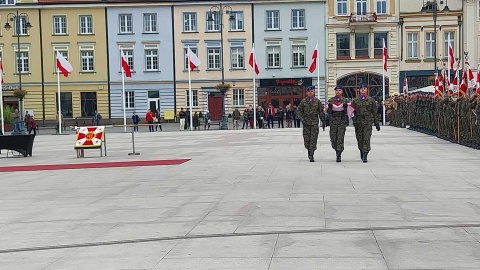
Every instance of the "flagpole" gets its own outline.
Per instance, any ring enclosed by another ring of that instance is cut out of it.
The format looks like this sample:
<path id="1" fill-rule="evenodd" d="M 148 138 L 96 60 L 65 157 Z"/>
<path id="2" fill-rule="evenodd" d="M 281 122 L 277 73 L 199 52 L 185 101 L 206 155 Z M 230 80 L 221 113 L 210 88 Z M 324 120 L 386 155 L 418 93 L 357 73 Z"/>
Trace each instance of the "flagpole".
<path id="1" fill-rule="evenodd" d="M 60 72 L 57 66 L 57 87 L 58 105 L 58 130 L 59 134 L 62 134 L 61 117 L 61 109 L 60 86 L 60 78 L 59 74 Z"/>
<path id="2" fill-rule="evenodd" d="M 191 70 L 190 65 L 189 63 L 188 70 L 188 77 L 189 95 L 189 101 L 190 123 L 190 130 L 193 130 L 193 125 L 192 120 L 193 122 L 192 107 L 193 99 L 191 87 Z M 188 45 L 187 57 L 188 55 L 188 61 L 190 64 L 190 57 L 188 53 L 188 52 L 190 49 Z"/>
<path id="3" fill-rule="evenodd" d="M 315 47 L 317 50 L 317 60 L 316 58 L 317 66 L 317 98 L 320 99 L 320 65 L 318 49 L 318 40 Z M 327 95 L 325 92 L 325 100 L 327 100 Z"/>
<path id="4" fill-rule="evenodd" d="M 253 76 L 253 101 L 254 125 L 254 129 L 258 128 L 257 127 L 256 114 L 256 74 L 255 67 L 256 63 L 255 50 L 254 43 L 252 44 L 253 58 L 253 64 L 252 68 Z"/>
<path id="5" fill-rule="evenodd" d="M 126 110 L 125 87 L 125 71 L 123 67 L 122 68 L 122 102 L 123 114 L 124 130 L 125 134 L 127 131 L 126 114 Z M 121 50 L 121 60 L 122 62 L 123 54 L 123 50 Z"/>
<path id="6" fill-rule="evenodd" d="M 2 84 L 3 76 L 3 70 L 4 69 L 0 70 L 0 119 L 2 123 L 1 125 L 1 129 L 2 135 L 5 135 L 4 120 L 3 103 L 3 88 Z M 0 62 L 1 64 L 1 60 L 0 58 Z"/>
<path id="7" fill-rule="evenodd" d="M 382 72 L 382 92 L 383 100 L 382 109 L 383 107 L 382 114 L 382 124 L 385 125 L 385 66 L 383 65 L 386 65 L 386 57 L 385 52 L 386 48 L 385 44 L 385 40 L 383 39 L 383 50 Z"/>
<path id="8" fill-rule="evenodd" d="M 450 83 L 451 78 L 450 75 L 451 77 L 450 70 L 451 68 L 450 63 L 452 60 L 450 55 L 450 51 L 449 49 L 448 56 L 448 76 L 449 86 L 447 87 L 451 88 Z M 450 48 L 450 40 L 448 43 L 448 44 Z"/>

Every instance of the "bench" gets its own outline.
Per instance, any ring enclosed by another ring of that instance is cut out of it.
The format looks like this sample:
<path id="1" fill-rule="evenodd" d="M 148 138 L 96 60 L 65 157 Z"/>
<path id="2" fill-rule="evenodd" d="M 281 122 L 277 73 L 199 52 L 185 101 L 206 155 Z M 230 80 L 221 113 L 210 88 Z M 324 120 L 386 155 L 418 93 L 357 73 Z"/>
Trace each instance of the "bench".
<path id="1" fill-rule="evenodd" d="M 10 150 L 18 152 L 24 156 L 24 157 L 31 156 L 32 156 L 33 143 L 34 141 L 35 135 L 31 134 L 21 134 L 17 135 L 0 135 L 0 150 L 3 149 Z"/>

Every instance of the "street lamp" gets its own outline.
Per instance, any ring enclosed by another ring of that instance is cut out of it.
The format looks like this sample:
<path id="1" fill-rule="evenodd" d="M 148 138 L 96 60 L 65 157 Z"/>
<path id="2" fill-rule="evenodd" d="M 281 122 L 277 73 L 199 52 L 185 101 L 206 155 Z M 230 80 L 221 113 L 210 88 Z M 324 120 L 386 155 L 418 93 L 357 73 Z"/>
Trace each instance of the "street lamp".
<path id="1" fill-rule="evenodd" d="M 212 14 L 218 13 L 219 17 L 220 33 L 220 38 L 221 48 L 220 52 L 221 64 L 221 80 L 222 86 L 225 82 L 224 73 L 224 61 L 223 52 L 224 48 L 223 41 L 223 14 L 229 14 L 229 20 L 230 22 L 235 20 L 235 16 L 232 9 L 229 5 L 223 6 L 220 2 L 219 6 L 212 6 L 208 15 L 207 22 L 213 22 L 215 21 Z M 228 116 L 226 110 L 225 98 L 227 89 L 221 89 L 222 97 L 223 101 L 222 102 L 222 116 L 221 129 L 228 130 Z"/>
<path id="2" fill-rule="evenodd" d="M 438 12 L 439 12 L 437 0 L 428 0 L 426 1 L 424 0 L 424 4 L 422 7 L 421 12 L 424 13 L 433 13 L 434 29 L 434 49 L 433 47 L 434 53 L 434 66 L 435 74 L 437 71 L 437 29 L 436 31 L 437 26 L 437 22 Z M 443 8 L 442 12 L 448 12 L 450 11 L 448 5 L 445 5 L 444 10 Z M 443 4 L 444 0 L 440 0 L 440 4 Z"/>
<path id="3" fill-rule="evenodd" d="M 19 69 L 20 57 L 20 35 L 22 35 L 22 30 L 25 26 L 27 33 L 31 28 L 32 26 L 29 21 L 27 13 L 19 13 L 17 9 L 16 13 L 9 13 L 7 16 L 7 21 L 3 27 L 8 31 L 12 28 L 10 22 L 14 23 L 15 31 L 14 35 L 17 34 L 17 42 L 16 63 L 17 73 L 19 77 L 19 89 L 23 90 L 22 87 L 22 72 L 24 71 Z M 20 111 L 21 120 L 23 121 L 23 108 L 21 108 Z M 23 125 L 21 125 L 21 133 L 24 133 Z M 20 98 L 20 102 L 19 106 L 20 108 L 23 98 Z"/>

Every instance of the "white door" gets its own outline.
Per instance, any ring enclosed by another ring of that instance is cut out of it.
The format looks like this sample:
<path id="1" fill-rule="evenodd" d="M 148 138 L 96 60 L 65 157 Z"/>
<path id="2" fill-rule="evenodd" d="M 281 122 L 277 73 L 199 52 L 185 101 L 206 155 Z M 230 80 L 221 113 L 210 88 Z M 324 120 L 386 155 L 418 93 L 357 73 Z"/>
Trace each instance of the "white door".
<path id="1" fill-rule="evenodd" d="M 156 113 L 157 109 L 160 109 L 160 100 L 157 98 L 149 98 L 147 101 L 147 108 L 151 110 L 152 112 Z"/>

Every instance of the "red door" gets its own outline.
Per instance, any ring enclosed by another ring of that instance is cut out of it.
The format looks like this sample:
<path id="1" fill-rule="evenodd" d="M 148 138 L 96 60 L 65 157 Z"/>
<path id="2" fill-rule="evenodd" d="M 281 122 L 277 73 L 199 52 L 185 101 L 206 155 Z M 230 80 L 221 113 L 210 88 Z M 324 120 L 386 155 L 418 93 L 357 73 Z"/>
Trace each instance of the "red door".
<path id="1" fill-rule="evenodd" d="M 208 108 L 211 115 L 211 119 L 214 120 L 221 120 L 222 116 L 222 97 L 220 96 L 209 96 L 208 99 Z"/>

